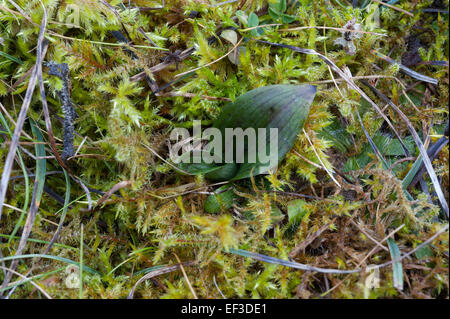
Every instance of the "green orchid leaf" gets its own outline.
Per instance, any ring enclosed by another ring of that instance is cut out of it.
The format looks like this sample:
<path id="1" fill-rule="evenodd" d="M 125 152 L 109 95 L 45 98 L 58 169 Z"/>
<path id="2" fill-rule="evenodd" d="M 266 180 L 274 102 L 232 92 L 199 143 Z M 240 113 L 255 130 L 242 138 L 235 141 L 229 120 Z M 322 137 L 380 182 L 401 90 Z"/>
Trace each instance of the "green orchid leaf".
<path id="1" fill-rule="evenodd" d="M 183 171 L 189 174 L 196 175 L 200 174 L 204 174 L 220 169 L 218 165 L 214 163 L 205 163 L 203 160 L 204 156 L 202 155 L 207 153 L 203 151 L 198 152 L 190 151 L 191 152 L 186 152 L 182 154 L 182 155 L 178 157 L 178 167 Z"/>
<path id="2" fill-rule="evenodd" d="M 235 163 L 230 163 L 220 166 L 219 165 L 216 169 L 205 174 L 205 177 L 210 180 L 215 181 L 225 181 L 230 179 L 235 176 L 238 169 L 238 165 Z"/>
<path id="3" fill-rule="evenodd" d="M 278 17 L 286 11 L 287 7 L 286 0 L 280 0 L 276 2 L 270 2 L 269 5 L 269 13 L 271 11 L 277 14 L 277 18 Z"/>
<path id="4" fill-rule="evenodd" d="M 202 174 L 208 179 L 214 181 L 225 181 L 230 179 L 236 174 L 237 170 L 237 165 L 234 163 L 227 163 L 222 165 L 215 163 L 206 163 L 204 160 L 208 152 L 204 151 L 196 152 L 193 151 L 184 153 L 178 158 L 179 162 L 177 166 L 182 171 L 188 174 L 193 175 L 198 175 Z"/>
<path id="5" fill-rule="evenodd" d="M 283 13 L 286 12 L 287 8 L 287 5 L 286 0 L 280 0 L 278 3 L 279 11 Z"/>
<path id="6" fill-rule="evenodd" d="M 310 85 L 273 85 L 252 90 L 239 97 L 232 103 L 225 106 L 212 126 L 220 131 L 222 139 L 222 154 L 209 154 L 205 151 L 187 152 L 179 157 L 178 167 L 186 173 L 195 175 L 202 174 L 208 179 L 216 181 L 238 180 L 265 173 L 275 168 L 285 155 L 292 147 L 300 132 L 309 113 L 310 106 L 314 98 L 316 89 Z M 219 155 L 226 163 L 204 163 L 204 155 Z M 226 154 L 230 149 L 232 158 Z M 253 138 L 250 138 L 251 133 L 253 133 Z"/>
<path id="7" fill-rule="evenodd" d="M 221 131 L 223 137 L 227 137 L 226 129 L 241 129 L 245 132 L 249 128 L 253 128 L 256 133 L 256 143 L 249 142 L 238 145 L 244 149 L 244 163 L 235 163 L 240 166 L 232 180 L 237 180 L 265 173 L 276 167 L 293 145 L 304 124 L 309 112 L 310 107 L 315 95 L 316 87 L 309 85 L 274 85 L 255 89 L 239 97 L 232 103 L 226 105 L 213 125 Z M 225 149 L 235 148 L 239 143 L 236 138 L 226 138 L 223 144 Z M 265 147 L 265 161 L 259 158 L 258 150 Z M 265 144 L 258 145 L 258 140 L 264 141 L 264 136 L 260 135 L 260 129 L 264 129 L 261 133 L 266 135 Z M 270 149 L 274 142 L 278 142 L 276 152 Z M 275 140 L 275 131 L 278 131 L 278 139 Z"/>

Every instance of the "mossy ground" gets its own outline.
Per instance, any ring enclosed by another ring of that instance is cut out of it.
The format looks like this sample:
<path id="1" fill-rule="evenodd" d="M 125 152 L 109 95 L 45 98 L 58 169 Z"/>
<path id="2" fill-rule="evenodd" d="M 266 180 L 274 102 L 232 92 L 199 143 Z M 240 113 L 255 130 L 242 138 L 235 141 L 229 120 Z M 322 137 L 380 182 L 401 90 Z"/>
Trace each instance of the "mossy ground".
<path id="1" fill-rule="evenodd" d="M 236 248 L 317 267 L 344 270 L 385 263 L 392 259 L 386 237 L 397 229 L 392 237 L 402 254 L 411 251 L 448 224 L 427 174 L 406 196 L 402 182 L 420 153 L 404 120 L 359 81 L 364 78 L 401 108 L 427 146 L 442 137 L 448 117 L 448 1 L 389 1 L 396 9 L 368 1 L 307 0 L 283 1 L 242 0 L 218 5 L 220 1 L 168 0 L 160 10 L 158 1 L 31 0 L 0 1 L 0 36 L 1 168 L 5 162 L 13 132 L 36 58 L 36 48 L 44 7 L 47 14 L 45 37 L 49 42 L 44 62 L 67 63 L 70 71 L 70 94 L 76 111 L 74 147 L 78 154 L 66 162 L 71 174 L 89 188 L 93 209 L 88 210 L 89 199 L 80 184 L 66 176 L 51 147 L 38 88 L 34 92 L 17 155 L 12 171 L 0 224 L 0 259 L 15 256 L 31 204 L 39 164 L 46 166 L 45 187 L 31 232 L 20 255 L 45 254 L 39 258 L 20 258 L 16 271 L 28 275 L 54 298 L 125 298 L 143 273 L 185 261 L 186 278 L 179 269 L 139 283 L 134 298 L 194 298 L 266 298 L 448 298 L 448 230 L 402 261 L 404 289 L 395 289 L 392 265 L 380 268 L 378 287 L 370 289 L 372 272 L 364 271 L 353 274 L 328 274 L 300 270 L 243 257 L 230 250 Z M 233 208 L 211 216 L 203 210 L 207 194 L 218 188 L 200 176 L 183 176 L 154 154 L 168 159 L 167 141 L 173 127 L 189 127 L 195 119 L 208 127 L 226 103 L 254 88 L 274 84 L 311 83 L 317 85 L 317 93 L 303 131 L 275 174 L 235 182 L 236 200 Z M 349 71 L 357 84 L 383 110 L 412 153 L 406 160 L 395 134 L 376 111 L 318 57 L 264 44 L 254 39 L 316 50 L 331 59 L 338 67 Z M 43 75 L 53 132 L 60 155 L 63 148 L 63 113 L 58 93 L 65 85 L 61 79 L 48 74 L 44 64 Z M 29 282 L 18 285 L 21 279 L 15 275 L 1 293 L 16 298 L 44 298 Z M 448 202 L 449 173 L 447 144 L 432 163 Z M 83 264 L 94 272 L 84 272 L 82 290 L 68 284 L 67 277 L 79 271 L 76 267 L 67 269 L 61 257 L 79 263 L 83 237 Z M 355 55 L 334 42 L 344 36 L 340 29 L 354 18 L 361 26 L 360 37 L 351 36 Z M 222 57 L 233 49 L 233 43 L 219 35 L 221 30 L 233 28 L 240 45 L 240 55 Z M 360 113 L 364 127 L 393 169 L 385 169 L 370 146 L 356 112 Z M 439 80 L 435 86 L 400 72 L 399 63 L 421 74 Z M 57 242 L 48 253 L 44 251 L 56 230 L 65 206 L 67 212 Z M 110 31 L 120 31 L 133 45 L 123 46 Z M 163 62 L 178 62 L 151 74 L 150 68 Z M 97 205 L 103 194 L 119 183 L 115 193 Z M 194 46 L 195 53 L 179 61 L 180 52 Z M 161 87 L 171 84 L 155 96 L 147 83 Z M 391 65 L 375 54 L 376 51 L 398 62 Z M 146 71 L 150 81 L 134 80 L 141 71 Z M 323 167 L 335 173 L 332 180 Z M 251 29 L 255 24 L 272 26 Z M 10 267 L 9 259 L 0 265 Z M 32 131 L 31 118 L 37 128 Z"/>

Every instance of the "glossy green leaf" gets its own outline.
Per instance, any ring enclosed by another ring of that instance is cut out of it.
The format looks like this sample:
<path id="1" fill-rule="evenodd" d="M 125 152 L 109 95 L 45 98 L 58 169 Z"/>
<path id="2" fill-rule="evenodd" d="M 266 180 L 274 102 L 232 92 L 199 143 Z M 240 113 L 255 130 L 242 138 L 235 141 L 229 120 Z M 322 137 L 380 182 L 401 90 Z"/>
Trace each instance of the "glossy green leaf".
<path id="1" fill-rule="evenodd" d="M 212 126 L 219 129 L 223 137 L 221 158 L 225 160 L 225 149 L 233 150 L 234 158 L 229 162 L 222 164 L 201 162 L 205 151 L 195 153 L 195 156 L 203 155 L 198 159 L 198 163 L 194 163 L 194 152 L 186 153 L 180 156 L 181 163 L 177 166 L 186 173 L 195 175 L 204 174 L 206 178 L 215 181 L 238 180 L 265 173 L 276 167 L 293 145 L 304 124 L 309 112 L 310 107 L 315 95 L 316 87 L 309 85 L 274 85 L 255 89 L 246 93 L 224 107 L 221 113 Z M 253 129 L 256 134 L 255 144 L 251 143 L 246 139 L 240 143 L 233 137 L 227 138 L 227 129 L 241 129 L 243 133 L 248 129 Z M 239 162 L 236 157 L 237 144 L 243 149 L 243 161 Z M 265 129 L 261 139 L 265 144 L 258 145 L 260 129 Z M 259 147 L 265 153 L 266 158 L 261 160 L 258 156 Z M 277 142 L 277 149 L 271 151 L 271 145 L 275 145 L 273 141 Z M 276 129 L 278 136 L 276 140 L 271 129 Z"/>
<path id="2" fill-rule="evenodd" d="M 271 15 L 271 18 L 275 20 L 279 18 L 281 14 L 281 12 L 275 8 L 271 7 L 270 6 L 268 10 L 270 17 Z"/>
<path id="3" fill-rule="evenodd" d="M 207 179 L 215 181 L 223 181 L 227 180 L 231 178 L 236 174 L 237 170 L 237 165 L 234 163 L 229 163 L 222 165 L 214 163 L 206 163 L 203 161 L 203 157 L 206 152 L 202 151 L 200 153 L 196 153 L 190 152 L 185 153 L 179 157 L 180 161 L 178 167 L 183 171 L 189 174 L 196 175 L 203 174 Z M 195 164 L 194 159 L 197 155 L 199 159 L 197 164 L 196 162 Z M 189 162 L 185 161 L 189 158 Z"/>
<path id="4" fill-rule="evenodd" d="M 178 166 L 181 170 L 189 174 L 195 175 L 202 174 L 206 174 L 210 172 L 217 171 L 221 169 L 221 167 L 214 163 L 205 163 L 201 157 L 198 163 L 194 162 L 194 157 L 193 152 L 186 152 L 179 157 L 180 162 Z M 201 152 L 202 155 L 206 152 Z M 187 160 L 189 157 L 189 161 Z"/>
<path id="5" fill-rule="evenodd" d="M 230 163 L 220 166 L 216 169 L 205 174 L 205 177 L 213 181 L 224 181 L 230 179 L 235 176 L 238 169 L 238 165 L 234 163 Z"/>
<path id="6" fill-rule="evenodd" d="M 276 18 L 286 11 L 287 6 L 286 4 L 286 0 L 279 0 L 276 2 L 270 2 L 269 5 L 269 14 L 270 14 L 272 18 Z"/>
<path id="7" fill-rule="evenodd" d="M 287 8 L 287 4 L 286 2 L 288 1 L 284 0 L 279 0 L 279 11 L 283 13 L 286 12 Z"/>
<path id="8" fill-rule="evenodd" d="M 310 107 L 315 95 L 316 87 L 309 85 L 274 85 L 255 89 L 239 97 L 232 103 L 226 105 L 215 122 L 213 126 L 219 129 L 225 137 L 225 128 L 240 128 L 245 131 L 248 127 L 256 130 L 257 136 L 256 141 L 258 141 L 258 128 L 266 128 L 269 134 L 266 134 L 266 155 L 268 155 L 269 160 L 263 163 L 259 160 L 257 155 L 258 145 L 245 145 L 245 150 L 244 163 L 237 163 L 239 166 L 237 173 L 231 180 L 236 180 L 258 175 L 266 172 L 274 167 L 268 166 L 268 162 L 279 163 L 285 155 L 292 147 L 305 122 L 308 115 Z M 274 128 L 278 129 L 278 152 L 270 152 L 270 128 Z M 233 147 L 234 140 L 224 140 L 224 149 Z M 252 163 L 247 160 L 252 157 L 254 151 L 255 152 L 256 162 Z"/>

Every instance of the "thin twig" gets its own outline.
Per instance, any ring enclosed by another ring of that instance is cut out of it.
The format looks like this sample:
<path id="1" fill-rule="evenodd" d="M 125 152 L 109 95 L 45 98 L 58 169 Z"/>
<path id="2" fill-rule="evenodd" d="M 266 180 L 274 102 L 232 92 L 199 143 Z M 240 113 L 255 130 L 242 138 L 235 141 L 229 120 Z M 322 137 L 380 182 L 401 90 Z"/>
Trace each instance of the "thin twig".
<path id="1" fill-rule="evenodd" d="M 406 153 L 407 149 L 401 137 L 389 119 L 381 110 L 376 103 L 371 100 L 364 91 L 355 84 L 353 80 L 332 61 L 324 55 L 314 50 L 310 49 L 306 49 L 289 45 L 275 43 L 267 41 L 261 40 L 255 40 L 258 42 L 264 43 L 273 46 L 290 49 L 290 50 L 304 54 L 308 54 L 317 56 L 321 59 L 327 64 L 338 74 L 347 82 L 348 86 L 358 92 L 380 115 L 386 122 L 393 131 L 398 139 Z"/>
<path id="2" fill-rule="evenodd" d="M 122 188 L 130 186 L 132 183 L 132 181 L 121 181 L 113 186 L 110 190 L 103 195 L 103 197 L 98 200 L 97 203 L 94 208 L 99 206 L 104 202 L 114 193 Z"/>
<path id="3" fill-rule="evenodd" d="M 199 299 L 198 298 L 196 294 L 184 269 L 183 265 L 180 260 L 176 253 L 173 253 L 176 258 L 181 270 L 186 281 L 195 299 Z"/>
<path id="4" fill-rule="evenodd" d="M 175 97 L 179 96 L 183 97 L 192 98 L 199 97 L 203 99 L 209 100 L 213 100 L 232 101 L 230 98 L 224 97 L 217 97 L 205 95 L 200 95 L 193 93 L 189 93 L 171 92 L 167 92 L 165 93 L 156 93 L 156 96 L 165 97 Z"/>
<path id="5" fill-rule="evenodd" d="M 331 171 L 326 167 L 316 150 L 307 133 L 305 130 L 306 129 L 303 129 L 303 133 L 304 133 L 316 156 L 319 160 L 322 165 L 322 166 L 331 178 L 336 185 L 340 188 L 342 187 L 339 183 L 334 177 Z"/>
<path id="6" fill-rule="evenodd" d="M 5 270 L 18 276 L 19 277 L 23 278 L 26 282 L 28 282 L 41 292 L 42 292 L 45 297 L 49 299 L 52 299 L 52 297 L 42 288 L 32 280 L 27 277 L 24 275 L 10 268 L 4 267 L 5 266 L 0 266 L 1 269 L 2 267 L 2 270 Z"/>
<path id="7" fill-rule="evenodd" d="M 409 16 L 413 17 L 415 16 L 411 13 L 405 10 L 389 4 L 378 0 L 370 0 L 384 6 L 388 7 L 392 9 L 403 13 Z"/>
<path id="8" fill-rule="evenodd" d="M 307 29 L 325 29 L 334 30 L 342 32 L 352 32 L 359 33 L 376 35 L 385 37 L 389 35 L 380 33 L 373 32 L 360 30 L 348 29 L 331 27 L 321 26 L 304 26 L 300 27 L 296 27 L 287 29 L 281 29 L 277 31 L 287 32 L 296 31 Z M 243 31 L 249 30 L 251 28 L 242 30 Z"/>
<path id="9" fill-rule="evenodd" d="M 240 44 L 243 41 L 244 37 L 242 37 L 230 51 L 224 55 L 213 61 L 208 63 L 201 66 L 188 71 L 177 74 L 175 77 L 179 77 L 186 74 L 196 71 L 203 68 L 211 65 L 221 60 L 226 57 L 234 51 Z"/>
<path id="10" fill-rule="evenodd" d="M 371 85 L 366 81 L 362 82 L 367 86 L 380 98 L 390 105 L 399 115 L 406 124 L 418 147 L 423 161 L 437 194 L 442 207 L 448 219 L 449 216 L 449 208 L 444 195 L 438 179 L 431 162 L 427 152 L 419 136 L 406 115 L 386 96 L 377 89 Z"/>
<path id="11" fill-rule="evenodd" d="M 178 270 L 180 267 L 179 263 L 176 265 L 163 267 L 163 268 L 152 271 L 151 271 L 139 279 L 135 284 L 131 290 L 127 297 L 129 299 L 133 299 L 134 293 L 137 287 L 142 281 L 153 278 L 153 277 Z M 185 262 L 184 261 L 183 266 L 192 266 L 196 264 L 196 261 L 188 261 L 190 262 Z"/>

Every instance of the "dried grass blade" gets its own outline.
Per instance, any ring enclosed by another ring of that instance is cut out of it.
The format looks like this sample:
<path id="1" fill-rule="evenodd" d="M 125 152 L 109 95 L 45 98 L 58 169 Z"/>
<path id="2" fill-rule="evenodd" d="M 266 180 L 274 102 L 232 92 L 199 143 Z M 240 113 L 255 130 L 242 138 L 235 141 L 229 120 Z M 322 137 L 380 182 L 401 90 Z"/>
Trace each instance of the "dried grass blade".
<path id="1" fill-rule="evenodd" d="M 25 182 L 25 196 L 24 203 L 21 214 L 18 219 L 14 228 L 8 240 L 8 244 L 10 243 L 15 235 L 19 229 L 24 217 L 25 217 L 25 213 L 28 207 L 29 201 L 29 195 L 30 191 L 29 178 L 22 156 L 19 151 L 17 154 L 18 156 L 19 163 L 21 167 L 23 174 Z M 5 128 L 11 137 L 12 133 L 10 129 L 6 120 L 0 112 L 0 120 L 4 128 Z"/>
<path id="2" fill-rule="evenodd" d="M 113 186 L 109 191 L 104 194 L 102 198 L 99 199 L 96 205 L 96 207 L 100 206 L 102 203 L 109 199 L 111 195 L 122 188 L 130 186 L 132 183 L 132 181 L 121 181 Z"/>
<path id="3" fill-rule="evenodd" d="M 42 258 L 54 260 L 69 264 L 75 265 L 75 266 L 79 267 L 80 265 L 79 263 L 69 259 L 62 257 L 43 254 L 26 254 L 24 255 L 10 256 L 0 259 L 0 261 L 5 261 L 22 259 L 33 258 Z M 83 265 L 83 270 L 91 274 L 96 275 L 102 275 L 99 272 L 87 266 Z"/>
<path id="4" fill-rule="evenodd" d="M 306 271 L 312 271 L 322 273 L 347 274 L 360 272 L 362 269 L 347 270 L 331 269 L 320 268 L 303 264 L 298 263 L 280 259 L 268 256 L 239 249 L 229 249 L 229 252 L 238 255 L 269 263 L 276 264 Z"/>
<path id="5" fill-rule="evenodd" d="M 422 175 L 425 173 L 426 169 L 421 158 L 417 158 L 418 165 L 415 170 L 411 169 L 411 177 L 409 171 L 405 179 L 405 185 L 403 186 L 409 187 L 413 187 L 422 179 Z M 427 152 L 430 158 L 430 161 L 433 161 L 442 149 L 449 143 L 449 138 L 443 137 L 430 147 Z M 416 163 L 414 163 L 414 169 Z"/>
<path id="6" fill-rule="evenodd" d="M 376 95 L 387 103 L 399 114 L 402 119 L 407 125 L 410 132 L 415 142 L 419 149 L 423 161 L 437 194 L 442 207 L 448 219 L 449 216 L 449 208 L 437 177 L 427 152 L 419 136 L 409 120 L 405 114 L 386 96 L 377 89 L 365 81 L 362 81 L 365 85 L 369 87 Z"/>
<path id="7" fill-rule="evenodd" d="M 49 299 L 52 299 L 50 295 L 42 288 L 34 282 L 34 281 L 18 272 L 12 269 L 1 266 L 0 267 L 0 268 L 14 274 L 23 279 L 24 279 L 31 284 L 37 289 L 41 292 L 42 292 L 45 297 Z"/>
<path id="8" fill-rule="evenodd" d="M 131 290 L 127 298 L 128 299 L 133 299 L 134 294 L 135 290 L 140 283 L 145 280 L 167 273 L 175 271 L 179 269 L 180 269 L 180 264 L 175 265 L 163 267 L 164 268 L 157 266 L 157 269 L 151 271 L 139 279 L 135 284 Z M 190 262 L 185 262 L 181 264 L 184 266 L 191 266 L 197 263 L 194 261 L 188 261 Z"/>
<path id="9" fill-rule="evenodd" d="M 374 142 L 365 128 L 365 127 L 360 116 L 360 114 L 358 110 L 356 110 L 357 115 L 364 133 L 370 145 L 379 159 L 383 165 L 384 169 L 389 169 L 389 167 L 386 161 Z"/>
<path id="10" fill-rule="evenodd" d="M 375 102 L 372 101 L 365 93 L 365 92 L 354 83 L 353 79 L 349 78 L 347 74 L 340 69 L 336 64 L 327 57 L 320 53 L 314 50 L 301 48 L 289 45 L 275 43 L 267 41 L 261 40 L 255 40 L 269 45 L 283 48 L 287 48 L 293 51 L 305 54 L 316 55 L 321 59 L 328 65 L 340 76 L 345 80 L 349 87 L 350 87 L 356 91 L 374 108 L 386 122 L 392 130 L 398 139 L 401 144 L 403 149 L 406 150 L 405 155 L 409 156 L 407 153 L 407 148 L 399 134 L 389 119 L 382 111 Z"/>
<path id="11" fill-rule="evenodd" d="M 71 190 L 70 181 L 69 175 L 65 169 L 64 172 L 66 184 L 66 188 L 65 197 L 62 215 L 61 215 L 59 223 L 57 229 L 52 238 L 44 253 L 45 254 L 47 254 L 50 250 L 58 238 L 67 213 L 68 208 L 70 204 L 70 194 Z"/>
<path id="12" fill-rule="evenodd" d="M 370 50 L 374 55 L 391 64 L 398 64 L 401 71 L 406 74 L 418 80 L 436 85 L 438 84 L 438 80 L 421 74 L 412 70 L 407 67 L 384 55 L 374 50 Z"/>
<path id="13" fill-rule="evenodd" d="M 31 205 L 30 209 L 15 255 L 20 255 L 24 250 L 35 220 L 44 189 L 45 182 L 46 162 L 46 158 L 41 158 L 36 161 L 36 175 L 33 192 Z M 32 119 L 30 119 L 32 131 L 40 143 L 44 141 L 42 134 Z M 45 149 L 44 144 L 35 144 L 36 157 L 45 157 Z M 2 288 L 6 287 L 11 279 L 14 272 L 8 272 L 2 284 Z M 14 260 L 11 264 L 9 268 L 13 270 L 17 267 L 18 260 Z"/>
<path id="14" fill-rule="evenodd" d="M 36 63 L 31 76 L 29 82 L 23 103 L 18 117 L 9 149 L 4 165 L 0 186 L 0 221 L 1 219 L 3 204 L 5 199 L 12 167 L 18 144 L 21 133 L 32 98 L 37 80 L 37 66 L 41 64 L 47 50 L 47 45 L 44 41 L 44 35 L 47 22 L 47 15 L 45 9 L 38 37 L 37 54 Z"/>

